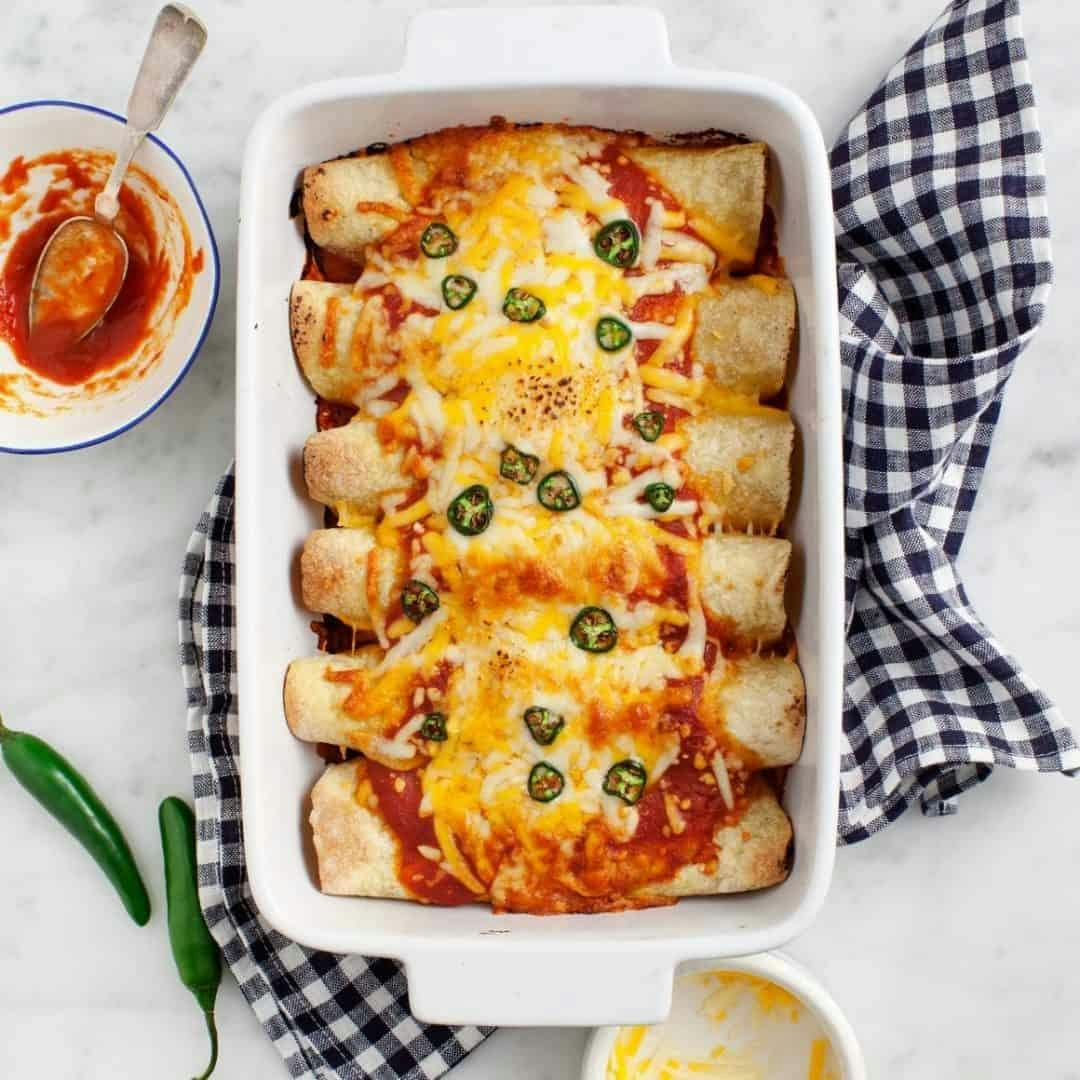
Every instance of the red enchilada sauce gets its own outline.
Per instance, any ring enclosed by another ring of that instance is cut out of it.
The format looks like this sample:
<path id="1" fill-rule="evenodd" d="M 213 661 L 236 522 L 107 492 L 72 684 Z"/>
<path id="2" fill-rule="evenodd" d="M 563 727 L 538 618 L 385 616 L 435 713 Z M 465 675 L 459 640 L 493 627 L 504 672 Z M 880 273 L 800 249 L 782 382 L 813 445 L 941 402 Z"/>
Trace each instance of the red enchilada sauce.
<path id="1" fill-rule="evenodd" d="M 101 184 L 87 167 L 90 152 L 62 151 L 26 161 L 17 157 L 0 180 L 0 192 L 10 197 L 0 202 L 0 234 L 9 229 L 11 216 L 25 201 L 22 190 L 28 182 L 30 171 L 39 166 L 54 166 L 54 178 L 39 207 L 41 216 L 15 237 L 0 275 L 0 336 L 7 340 L 18 362 L 43 378 L 69 386 L 84 383 L 132 356 L 152 331 L 150 320 L 170 283 L 170 263 L 163 253 L 151 209 L 125 185 L 119 192 L 121 210 L 115 225 L 129 248 L 128 273 L 114 303 L 100 324 L 83 339 L 72 343 L 70 333 L 55 320 L 30 332 L 29 307 L 31 288 L 40 254 L 58 226 L 72 216 L 88 214 Z M 77 274 L 84 253 L 77 248 L 60 254 L 72 274 Z M 143 174 L 143 182 L 154 183 Z"/>
<path id="2" fill-rule="evenodd" d="M 420 815 L 422 792 L 421 779 L 418 771 L 399 771 L 387 768 L 369 759 L 365 765 L 366 774 L 378 802 L 378 814 L 398 839 L 398 880 L 421 901 L 442 905 L 458 905 L 475 901 L 474 895 L 439 863 L 420 854 L 420 846 L 439 851 L 432 818 Z"/>
<path id="3" fill-rule="evenodd" d="M 647 198 L 653 198 L 665 201 L 661 190 L 642 168 L 625 156 L 620 147 L 613 145 L 606 148 L 600 159 L 603 164 L 605 173 L 610 183 L 609 194 L 624 203 L 631 218 L 643 235 L 650 210 Z"/>
<path id="4" fill-rule="evenodd" d="M 127 259 L 123 243 L 113 230 L 92 220 L 80 217 L 63 223 L 52 235 L 41 255 L 36 272 L 37 280 L 30 303 L 29 345 L 36 356 L 63 356 L 99 322 L 116 298 L 124 281 Z"/>
<path id="5" fill-rule="evenodd" d="M 348 403 L 333 402 L 320 396 L 316 398 L 316 425 L 319 432 L 343 426 L 349 422 L 358 410 L 356 406 Z"/>
<path id="6" fill-rule="evenodd" d="M 732 760 L 729 776 L 734 804 L 727 806 L 712 767 L 713 756 L 723 750 L 700 711 L 704 677 L 670 681 L 659 717 L 640 703 L 629 709 L 606 712 L 592 702 L 588 715 L 589 739 L 596 745 L 608 744 L 612 733 L 656 724 L 680 732 L 680 755 L 656 782 L 652 782 L 637 805 L 638 825 L 629 840 L 617 840 L 603 821 L 590 821 L 575 839 L 576 851 L 565 870 L 583 889 L 573 888 L 553 875 L 530 878 L 528 890 L 508 898 L 514 911 L 609 911 L 616 900 L 672 879 L 685 866 L 714 867 L 717 858 L 716 829 L 736 826 L 750 802 L 748 762 Z M 476 897 L 438 862 L 419 853 L 421 848 L 440 851 L 431 816 L 420 816 L 423 769 L 398 771 L 368 760 L 362 766 L 378 805 L 369 804 L 398 840 L 398 879 L 416 898 L 429 903 L 455 905 L 474 901 Z M 652 199 L 674 210 L 677 206 L 658 184 L 615 146 L 610 146 L 596 162 L 610 181 L 612 195 L 621 200 L 641 233 L 645 231 Z M 558 582 L 519 565 L 506 582 L 490 574 L 473 592 L 485 591 L 482 604 L 476 595 L 463 596 L 466 607 L 502 606 L 504 591 L 514 596 L 548 596 L 558 592 Z M 666 602 L 685 607 L 689 602 L 689 582 L 685 558 L 663 544 L 658 548 L 664 571 L 660 582 L 627 593 L 627 602 Z M 668 293 L 642 296 L 628 314 L 633 321 L 674 324 L 685 294 L 677 287 Z M 430 219 L 416 217 L 399 225 L 382 243 L 382 251 L 419 257 L 418 238 Z M 776 250 L 775 220 L 767 207 L 755 268 L 756 272 L 782 274 L 784 268 Z M 312 245 L 303 277 L 354 281 L 359 268 L 327 264 L 324 253 Z M 318 429 L 346 424 L 355 411 L 352 406 L 335 405 L 319 398 Z M 392 286 L 381 289 L 391 327 L 397 327 L 413 308 Z M 673 406 L 647 400 L 646 408 L 664 414 L 666 432 L 672 432 L 687 413 Z M 660 342 L 642 338 L 633 344 L 637 365 L 649 363 Z M 689 377 L 692 369 L 688 347 L 664 365 L 671 371 Z M 666 626 L 661 632 L 665 645 L 673 650 L 682 645 L 687 628 Z M 715 639 L 706 643 L 705 670 L 711 673 L 720 650 Z M 679 535 L 688 534 L 683 522 L 659 522 L 659 526 Z M 564 859 L 551 842 L 553 866 Z M 687 485 L 678 496 L 699 497 Z M 697 236 L 689 224 L 679 230 Z M 538 847 L 550 838 L 536 837 Z M 387 399 L 401 400 L 393 391 Z"/>

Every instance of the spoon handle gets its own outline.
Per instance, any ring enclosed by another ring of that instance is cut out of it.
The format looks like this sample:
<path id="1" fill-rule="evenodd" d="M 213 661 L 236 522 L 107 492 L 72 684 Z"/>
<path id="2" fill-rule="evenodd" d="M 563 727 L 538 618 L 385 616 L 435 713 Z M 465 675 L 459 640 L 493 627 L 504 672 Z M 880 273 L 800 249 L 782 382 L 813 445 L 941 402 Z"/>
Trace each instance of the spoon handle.
<path id="1" fill-rule="evenodd" d="M 147 132 L 155 130 L 172 104 L 181 86 L 204 47 L 207 37 L 206 27 L 194 12 L 180 4 L 168 3 L 159 12 L 150 36 L 128 104 L 124 140 L 105 186 L 95 201 L 95 218 L 110 225 L 119 211 L 118 193 L 129 165 Z"/>

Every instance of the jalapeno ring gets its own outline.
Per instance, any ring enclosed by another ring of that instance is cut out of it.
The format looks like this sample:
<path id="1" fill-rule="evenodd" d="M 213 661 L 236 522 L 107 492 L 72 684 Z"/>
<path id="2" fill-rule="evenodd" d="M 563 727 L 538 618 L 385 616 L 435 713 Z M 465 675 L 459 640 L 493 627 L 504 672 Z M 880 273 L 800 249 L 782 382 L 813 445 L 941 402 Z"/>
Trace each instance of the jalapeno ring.
<path id="1" fill-rule="evenodd" d="M 632 422 L 639 435 L 648 442 L 655 442 L 663 432 L 665 425 L 665 418 L 663 413 L 658 411 L 644 411 L 634 416 Z"/>
<path id="2" fill-rule="evenodd" d="M 454 274 L 444 277 L 441 283 L 441 291 L 445 304 L 452 310 L 458 310 L 466 306 L 473 298 L 477 290 L 477 283 L 472 279 L 462 274 Z"/>
<path id="3" fill-rule="evenodd" d="M 562 730 L 565 724 L 564 717 L 553 712 L 548 708 L 539 706 L 530 706 L 523 714 L 524 721 L 533 739 L 539 744 L 545 746 L 550 745 Z"/>
<path id="4" fill-rule="evenodd" d="M 537 802 L 546 803 L 551 801 L 561 794 L 565 785 L 565 780 L 560 771 L 547 762 L 542 761 L 533 766 L 530 772 L 528 780 L 528 793 Z"/>
<path id="5" fill-rule="evenodd" d="M 624 269 L 632 267 L 637 260 L 640 244 L 639 232 L 635 223 L 626 218 L 610 222 L 601 228 L 594 238 L 593 245 L 596 254 L 604 261 L 617 268 Z"/>
<path id="6" fill-rule="evenodd" d="M 500 475 L 504 478 L 523 485 L 531 483 L 539 467 L 539 458 L 519 450 L 512 445 L 508 445 L 500 454 Z"/>
<path id="7" fill-rule="evenodd" d="M 643 765 L 631 759 L 623 759 L 610 767 L 603 782 L 603 791 L 620 799 L 628 805 L 635 805 L 643 795 L 647 780 L 647 773 Z"/>
<path id="8" fill-rule="evenodd" d="M 481 484 L 473 484 L 463 490 L 451 502 L 447 511 L 447 518 L 456 531 L 465 536 L 477 535 L 487 529 L 491 523 L 494 513 L 494 506 L 487 487 Z"/>
<path id="9" fill-rule="evenodd" d="M 618 633 L 613 619 L 609 612 L 599 606 L 587 606 L 578 612 L 571 624 L 569 635 L 575 645 L 585 651 L 595 653 L 604 653 L 613 649 L 617 641 Z"/>
<path id="10" fill-rule="evenodd" d="M 580 506 L 580 496 L 573 478 L 565 470 L 558 470 L 546 475 L 540 482 L 537 489 L 537 498 L 542 506 L 555 512 L 567 512 Z"/>
<path id="11" fill-rule="evenodd" d="M 531 323 L 541 318 L 546 312 L 546 306 L 540 298 L 524 289 L 514 287 L 508 290 L 502 306 L 503 314 L 512 321 L 524 323 Z"/>
<path id="12" fill-rule="evenodd" d="M 421 250 L 428 258 L 445 258 L 454 252 L 458 246 L 458 239 L 451 229 L 443 222 L 432 222 L 424 230 L 421 236 L 420 243 Z"/>
<path id="13" fill-rule="evenodd" d="M 438 594 L 427 583 L 413 579 L 406 583 L 401 592 L 401 603 L 404 614 L 414 623 L 418 623 L 438 609 L 440 605 Z"/>

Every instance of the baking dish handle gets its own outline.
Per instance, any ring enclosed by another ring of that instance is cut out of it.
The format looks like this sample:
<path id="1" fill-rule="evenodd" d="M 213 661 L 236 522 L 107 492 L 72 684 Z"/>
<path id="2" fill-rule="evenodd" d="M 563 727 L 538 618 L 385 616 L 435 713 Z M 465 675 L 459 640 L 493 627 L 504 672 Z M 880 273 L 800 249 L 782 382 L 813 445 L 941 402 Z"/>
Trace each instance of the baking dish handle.
<path id="1" fill-rule="evenodd" d="M 671 67 L 666 24 L 658 10 L 607 6 L 543 8 L 481 8 L 426 11 L 415 16 L 408 26 L 403 70 L 432 80 L 473 81 L 511 76 L 518 84 L 534 75 L 547 75 L 554 68 L 568 79 L 585 78 L 604 82 Z"/>
<path id="2" fill-rule="evenodd" d="M 653 1023 L 665 1018 L 670 1010 L 675 960 L 671 958 L 634 953 L 631 945 L 623 952 L 562 951 L 556 946 L 526 952 L 520 950 L 429 953 L 406 961 L 410 1005 L 414 1016 L 426 1022 L 504 1026 L 588 1026 L 617 1023 Z"/>

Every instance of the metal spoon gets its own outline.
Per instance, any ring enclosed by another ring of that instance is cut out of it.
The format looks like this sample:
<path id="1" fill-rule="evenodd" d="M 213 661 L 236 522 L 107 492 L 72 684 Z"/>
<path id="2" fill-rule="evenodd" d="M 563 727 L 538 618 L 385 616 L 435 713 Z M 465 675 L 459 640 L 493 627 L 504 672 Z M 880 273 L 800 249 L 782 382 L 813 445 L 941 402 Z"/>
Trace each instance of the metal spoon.
<path id="1" fill-rule="evenodd" d="M 129 165 L 147 133 L 157 128 L 206 43 L 206 27 L 190 9 L 170 2 L 162 8 L 155 21 L 128 104 L 124 139 L 103 190 L 96 196 L 93 216 L 73 216 L 58 227 L 44 247 L 38 260 L 29 300 L 30 336 L 47 331 L 52 348 L 75 344 L 98 325 L 115 302 L 127 273 L 129 257 L 126 242 L 113 226 L 120 209 L 118 194 Z"/>

